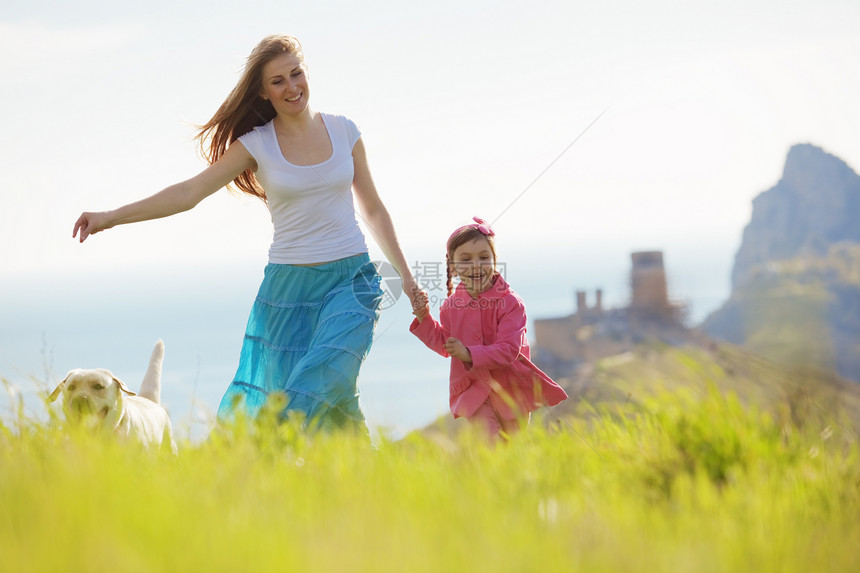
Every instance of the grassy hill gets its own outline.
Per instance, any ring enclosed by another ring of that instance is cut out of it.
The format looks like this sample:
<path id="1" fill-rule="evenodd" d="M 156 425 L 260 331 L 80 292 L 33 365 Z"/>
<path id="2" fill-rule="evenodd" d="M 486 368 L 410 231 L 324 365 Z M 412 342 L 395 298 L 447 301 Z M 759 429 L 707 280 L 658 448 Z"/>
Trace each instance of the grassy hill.
<path id="1" fill-rule="evenodd" d="M 853 243 L 839 243 L 828 248 L 823 255 L 808 255 L 762 265 L 749 272 L 749 276 L 742 286 L 736 287 L 727 303 L 707 319 L 701 327 L 709 335 L 741 345 L 754 353 L 787 365 L 810 367 L 835 371 L 854 380 L 860 380 L 860 245 Z"/>
<path id="2" fill-rule="evenodd" d="M 553 408 L 557 414 L 587 416 L 599 409 L 625 413 L 639 412 L 660 393 L 686 390 L 698 396 L 706 396 L 712 387 L 723 395 L 735 394 L 744 406 L 758 408 L 769 413 L 781 423 L 800 426 L 811 424 L 823 427 L 829 424 L 838 424 L 856 433 L 860 430 L 860 384 L 842 378 L 832 372 L 804 367 L 788 366 L 757 355 L 744 348 L 726 343 L 712 343 L 705 346 L 690 345 L 675 347 L 657 343 L 638 345 L 634 351 L 601 360 L 575 377 L 561 381 L 570 389 L 571 399 Z"/>

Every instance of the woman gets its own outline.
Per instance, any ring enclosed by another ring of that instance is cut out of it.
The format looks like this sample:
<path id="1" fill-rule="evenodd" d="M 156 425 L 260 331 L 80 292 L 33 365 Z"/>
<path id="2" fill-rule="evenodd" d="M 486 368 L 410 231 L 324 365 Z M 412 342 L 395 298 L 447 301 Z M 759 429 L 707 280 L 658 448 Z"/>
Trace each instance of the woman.
<path id="1" fill-rule="evenodd" d="M 251 52 L 240 80 L 211 120 L 201 127 L 197 137 L 209 166 L 193 178 L 176 184 L 142 200 L 108 212 L 84 212 L 75 223 L 73 237 L 80 233 L 80 241 L 113 226 L 169 216 L 193 208 L 203 199 L 232 182 L 241 191 L 263 199 L 271 213 L 275 232 L 264 277 L 248 322 L 237 373 L 221 401 L 218 417 L 226 420 L 238 406 L 254 417 L 272 393 L 287 394 L 287 411 L 300 412 L 313 427 L 365 427 L 356 384 L 359 368 L 369 349 L 381 299 L 380 279 L 368 256 L 365 238 L 357 223 L 353 197 L 357 202 L 362 219 L 403 281 L 404 290 L 414 302 L 418 289 L 399 245 L 390 216 L 380 198 L 371 177 L 362 140 L 355 124 L 345 117 L 320 113 L 310 108 L 307 70 L 299 40 L 289 36 L 268 36 Z"/>

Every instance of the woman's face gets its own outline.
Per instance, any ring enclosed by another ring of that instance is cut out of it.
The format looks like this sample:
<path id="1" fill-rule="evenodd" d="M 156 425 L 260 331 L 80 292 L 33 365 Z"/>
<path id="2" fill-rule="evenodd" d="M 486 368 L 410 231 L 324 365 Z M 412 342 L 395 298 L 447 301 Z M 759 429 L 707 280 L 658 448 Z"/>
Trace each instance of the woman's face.
<path id="1" fill-rule="evenodd" d="M 301 60 L 296 54 L 285 53 L 274 58 L 264 65 L 262 71 L 262 86 L 261 97 L 271 102 L 276 112 L 280 115 L 297 115 L 307 110 L 309 99 L 309 92 L 306 71 Z"/>

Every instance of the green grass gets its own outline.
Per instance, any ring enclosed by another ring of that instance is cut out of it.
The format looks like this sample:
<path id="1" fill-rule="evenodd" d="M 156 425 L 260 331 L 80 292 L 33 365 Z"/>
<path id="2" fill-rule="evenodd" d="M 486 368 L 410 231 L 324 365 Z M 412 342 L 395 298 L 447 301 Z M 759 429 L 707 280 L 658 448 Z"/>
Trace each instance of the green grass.
<path id="1" fill-rule="evenodd" d="M 0 571 L 335 571 L 339 572 L 422 571 L 732 571 L 860 571 L 860 458 L 853 433 L 838 426 L 792 427 L 711 388 L 698 396 L 681 389 L 645 400 L 635 416 L 597 411 L 588 423 L 574 417 L 548 425 L 536 420 L 508 443 L 493 447 L 466 430 L 453 434 L 414 433 L 399 441 L 382 440 L 372 449 L 361 436 L 343 434 L 305 435 L 293 424 L 257 423 L 215 433 L 204 443 L 182 443 L 179 456 L 98 438 L 65 427 L 56 417 L 37 422 L 14 416 L 0 427 Z"/>

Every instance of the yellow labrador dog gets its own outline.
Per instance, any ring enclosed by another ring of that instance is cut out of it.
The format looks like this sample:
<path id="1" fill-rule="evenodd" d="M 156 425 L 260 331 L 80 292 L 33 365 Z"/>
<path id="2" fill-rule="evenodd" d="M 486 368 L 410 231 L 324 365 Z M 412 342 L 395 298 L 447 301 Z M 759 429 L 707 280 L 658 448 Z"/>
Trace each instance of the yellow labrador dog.
<path id="1" fill-rule="evenodd" d="M 168 414 L 160 404 L 160 394 L 162 367 L 164 355 L 164 344 L 160 339 L 154 347 L 148 368 L 137 395 L 107 369 L 77 369 L 70 371 L 66 377 L 53 391 L 48 398 L 49 403 L 55 401 L 62 391 L 63 405 L 68 420 L 76 422 L 93 415 L 102 428 L 125 438 L 133 437 L 146 445 L 169 445 L 173 452 L 177 451 Z"/>

